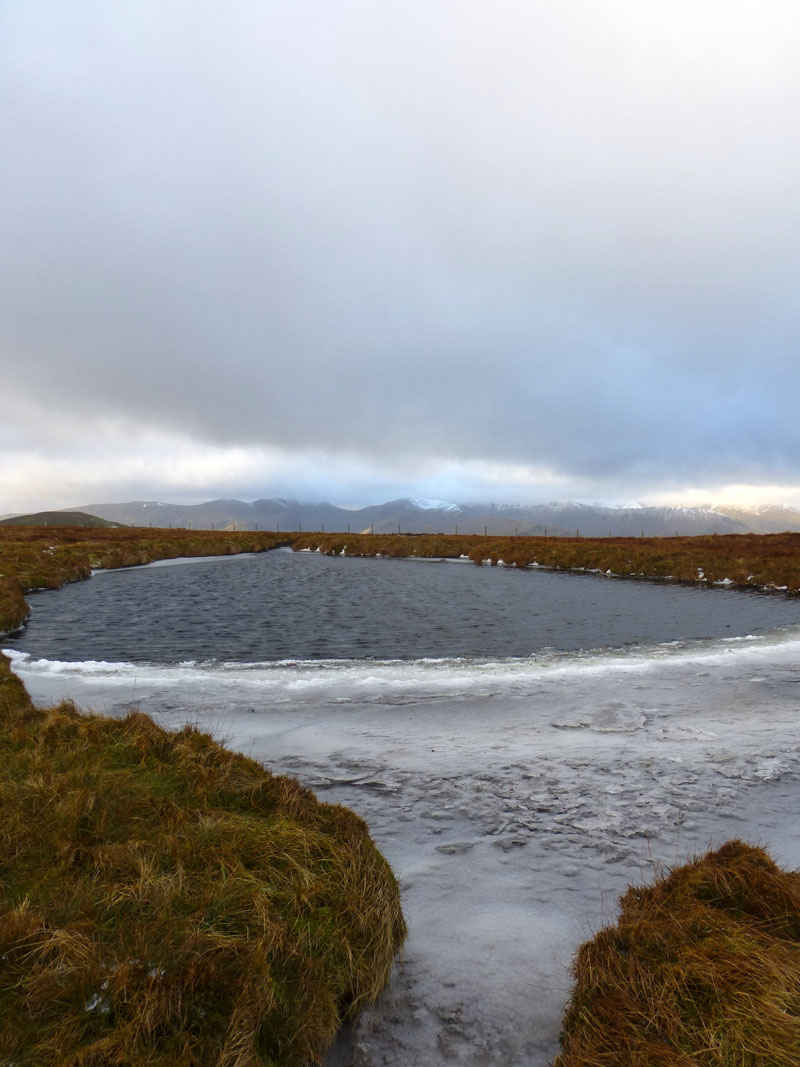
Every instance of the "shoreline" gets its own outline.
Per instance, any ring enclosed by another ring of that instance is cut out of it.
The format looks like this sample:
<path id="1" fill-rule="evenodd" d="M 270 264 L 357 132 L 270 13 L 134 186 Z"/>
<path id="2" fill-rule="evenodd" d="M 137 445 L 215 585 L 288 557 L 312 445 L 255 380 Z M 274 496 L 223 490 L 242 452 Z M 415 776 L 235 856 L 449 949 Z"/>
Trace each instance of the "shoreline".
<path id="1" fill-rule="evenodd" d="M 473 535 L 333 534 L 296 534 L 291 548 L 295 551 L 319 551 L 328 555 L 365 556 L 417 559 L 456 559 L 484 565 L 558 570 L 624 579 L 665 581 L 782 593 L 789 595 L 800 595 L 800 534 L 760 535 L 731 535 L 665 538 L 550 538 L 533 536 L 503 537 Z"/>
<path id="2" fill-rule="evenodd" d="M 429 564 L 468 564 L 524 570 L 528 569 L 556 573 L 564 573 L 595 578 L 677 585 L 692 588 L 715 589 L 728 589 L 743 593 L 749 592 L 794 598 L 800 595 L 800 586 L 791 589 L 787 586 L 763 585 L 733 581 L 727 578 L 710 581 L 706 577 L 692 579 L 666 575 L 639 573 L 618 573 L 607 570 L 577 566 L 572 567 L 535 563 L 519 564 L 515 562 L 507 563 L 501 558 L 496 559 L 488 558 L 478 561 L 473 560 L 466 556 L 450 557 L 433 555 L 427 556 L 418 555 L 396 556 L 377 552 L 352 554 L 349 558 L 391 559 L 406 562 Z M 323 549 L 299 548 L 290 551 L 323 553 Z M 324 554 L 347 558 L 348 552 Z"/>
<path id="3" fill-rule="evenodd" d="M 139 528 L 96 529 L 61 527 L 5 527 L 0 527 L 0 636 L 22 629 L 30 611 L 24 596 L 39 589 L 55 589 L 69 582 L 87 579 L 100 570 L 134 567 L 170 559 L 235 555 L 283 548 L 340 555 L 459 561 L 510 567 L 537 568 L 629 580 L 666 581 L 708 588 L 714 586 L 800 596 L 800 534 L 732 535 L 688 538 L 587 538 L 495 537 L 435 535 L 354 534 L 348 535 L 318 533 L 230 532 L 148 529 L 146 536 Z M 759 581 L 757 573 L 778 545 L 782 558 L 774 581 Z M 645 569 L 624 570 L 607 565 L 622 552 L 632 559 L 650 560 Z M 660 556 L 667 547 L 691 557 L 680 562 L 681 569 L 666 566 Z M 733 550 L 739 551 L 735 566 L 726 564 Z M 598 565 L 597 553 L 609 556 Z M 408 555 L 410 538 L 416 551 Z M 357 550 L 347 552 L 348 544 L 355 544 Z M 721 565 L 727 573 L 714 571 Z M 722 552 L 723 561 L 713 559 Z"/>

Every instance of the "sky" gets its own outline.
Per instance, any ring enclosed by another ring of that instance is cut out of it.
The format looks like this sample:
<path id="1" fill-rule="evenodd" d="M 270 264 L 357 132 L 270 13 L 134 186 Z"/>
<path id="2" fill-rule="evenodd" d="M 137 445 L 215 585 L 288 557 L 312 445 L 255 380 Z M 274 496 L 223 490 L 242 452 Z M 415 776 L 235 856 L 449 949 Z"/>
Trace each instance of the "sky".
<path id="1" fill-rule="evenodd" d="M 0 0 L 0 248 L 0 513 L 134 499 L 190 501 L 281 496 L 359 506 L 403 496 L 478 502 L 800 503 L 800 299 L 800 19 L 794 0 L 491 0 L 231 0 L 224 4 L 202 0 Z"/>

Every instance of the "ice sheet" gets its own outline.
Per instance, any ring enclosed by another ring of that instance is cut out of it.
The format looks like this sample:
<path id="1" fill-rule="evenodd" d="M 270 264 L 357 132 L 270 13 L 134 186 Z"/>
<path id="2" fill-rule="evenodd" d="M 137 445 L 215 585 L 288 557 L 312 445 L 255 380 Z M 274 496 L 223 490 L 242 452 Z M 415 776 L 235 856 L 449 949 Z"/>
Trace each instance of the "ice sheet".
<path id="1" fill-rule="evenodd" d="M 325 1060 L 328 1067 L 388 1065 L 544 1067 L 556 1053 L 560 1014 L 569 992 L 568 967 L 577 945 L 616 917 L 616 898 L 629 883 L 647 881 L 659 864 L 673 864 L 735 836 L 763 845 L 784 865 L 800 868 L 800 728 L 800 637 L 791 633 L 775 638 L 660 648 L 627 654 L 540 658 L 534 661 L 337 664 L 231 665 L 222 669 L 46 664 L 15 656 L 15 667 L 38 702 L 70 695 L 83 706 L 118 715 L 137 704 L 168 726 L 195 720 L 236 748 L 308 783 L 323 800 L 346 804 L 362 814 L 400 879 L 411 933 L 389 989 Z"/>

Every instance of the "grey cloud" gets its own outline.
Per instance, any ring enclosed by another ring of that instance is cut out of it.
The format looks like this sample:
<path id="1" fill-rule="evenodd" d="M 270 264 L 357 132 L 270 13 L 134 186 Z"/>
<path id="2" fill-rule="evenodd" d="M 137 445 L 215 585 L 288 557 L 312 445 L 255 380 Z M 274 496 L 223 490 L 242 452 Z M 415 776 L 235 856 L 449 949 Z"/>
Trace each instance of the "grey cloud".
<path id="1" fill-rule="evenodd" d="M 566 477 L 652 483 L 675 478 L 799 477 L 800 445 L 795 409 L 798 240 L 798 23 L 781 4 L 560 3 L 452 3 L 247 4 L 173 3 L 130 5 L 33 3 L 4 9 L 0 48 L 3 135 L 14 154 L 1 176 L 0 221 L 7 236 L 3 260 L 0 347 L 8 389 L 86 420 L 100 412 L 214 442 L 307 447 L 414 465 L 429 456 L 546 465 Z"/>

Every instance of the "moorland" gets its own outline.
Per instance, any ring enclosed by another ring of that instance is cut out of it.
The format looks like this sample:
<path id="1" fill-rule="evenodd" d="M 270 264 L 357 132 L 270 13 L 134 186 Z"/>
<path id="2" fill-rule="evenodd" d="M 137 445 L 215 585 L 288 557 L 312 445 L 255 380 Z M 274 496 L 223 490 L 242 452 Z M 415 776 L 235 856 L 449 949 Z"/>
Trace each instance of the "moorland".
<path id="1" fill-rule="evenodd" d="M 190 727 L 170 734 L 139 711 L 117 720 L 81 713 L 69 704 L 37 709 L 0 655 L 0 796 L 4 813 L 0 882 L 0 1061 L 24 1064 L 214 1064 L 280 1067 L 318 1062 L 343 1020 L 352 1017 L 382 989 L 405 931 L 396 880 L 370 839 L 366 823 L 347 809 L 322 803 L 291 778 L 277 776 Z M 780 870 L 762 851 L 735 842 L 624 896 L 620 919 L 579 949 L 574 991 L 566 1013 L 560 1067 L 617 1067 L 657 1064 L 667 1067 L 785 1067 L 800 1061 L 800 876 Z M 620 575 L 800 591 L 800 534 L 647 539 L 576 539 L 248 533 L 0 527 L 0 631 L 25 624 L 28 592 L 88 577 L 93 569 L 132 566 L 163 558 L 265 551 L 280 546 L 351 555 L 466 557 L 477 563 L 572 568 Z"/>

